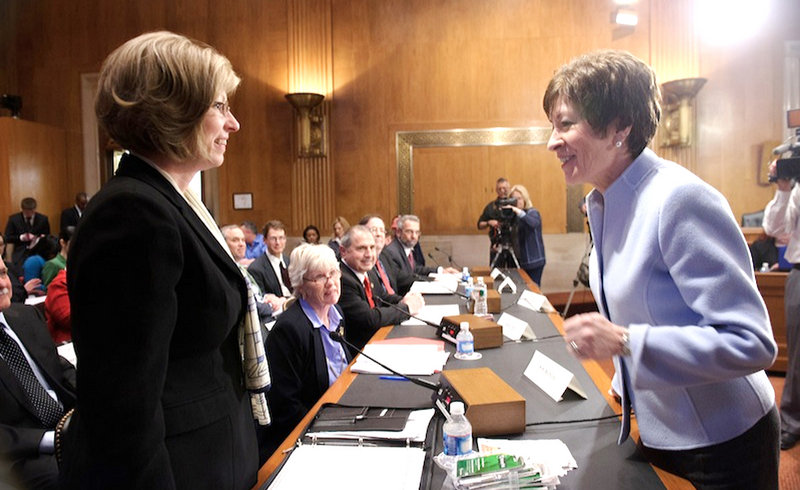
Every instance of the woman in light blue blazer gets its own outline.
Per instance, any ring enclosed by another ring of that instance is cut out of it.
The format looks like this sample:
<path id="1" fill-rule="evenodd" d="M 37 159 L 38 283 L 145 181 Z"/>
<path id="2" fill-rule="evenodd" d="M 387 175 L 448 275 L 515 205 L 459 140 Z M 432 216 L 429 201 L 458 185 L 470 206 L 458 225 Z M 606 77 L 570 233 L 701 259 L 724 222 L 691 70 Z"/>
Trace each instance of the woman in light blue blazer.
<path id="1" fill-rule="evenodd" d="M 778 488 L 779 426 L 773 391 L 764 370 L 774 362 L 777 351 L 765 305 L 757 289 L 746 242 L 724 196 L 683 167 L 662 159 L 646 147 L 656 131 L 660 116 L 659 90 L 653 70 L 628 52 L 600 51 L 576 58 L 557 71 L 547 88 L 542 105 L 554 128 L 547 147 L 558 156 L 568 184 L 590 183 L 595 187 L 587 197 L 588 217 L 594 241 L 590 264 L 590 284 L 601 313 L 573 316 L 564 322 L 568 349 L 580 359 L 613 359 L 617 371 L 612 385 L 622 398 L 623 414 L 620 442 L 627 438 L 631 406 L 637 418 L 642 451 L 652 463 L 689 480 L 698 488 Z"/>

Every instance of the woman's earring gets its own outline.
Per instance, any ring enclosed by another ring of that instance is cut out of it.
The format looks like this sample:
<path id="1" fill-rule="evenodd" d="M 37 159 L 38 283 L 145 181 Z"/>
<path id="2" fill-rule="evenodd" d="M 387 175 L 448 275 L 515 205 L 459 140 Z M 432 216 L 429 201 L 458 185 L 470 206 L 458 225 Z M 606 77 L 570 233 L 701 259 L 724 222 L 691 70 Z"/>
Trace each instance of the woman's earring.
<path id="1" fill-rule="evenodd" d="M 620 148 L 621 148 L 622 144 L 622 141 L 618 141 L 615 143 L 615 147 Z"/>

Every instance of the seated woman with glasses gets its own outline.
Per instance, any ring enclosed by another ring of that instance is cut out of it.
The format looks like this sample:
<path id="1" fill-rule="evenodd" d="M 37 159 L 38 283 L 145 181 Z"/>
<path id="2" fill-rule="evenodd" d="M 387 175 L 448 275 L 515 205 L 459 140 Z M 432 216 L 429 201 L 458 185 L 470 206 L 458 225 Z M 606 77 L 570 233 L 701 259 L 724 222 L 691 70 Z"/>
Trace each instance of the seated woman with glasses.
<path id="1" fill-rule="evenodd" d="M 259 450 L 263 462 L 268 458 L 348 365 L 351 359 L 347 349 L 338 342 L 331 339 L 328 333 L 341 330 L 344 325 L 342 312 L 336 304 L 339 300 L 341 274 L 337 260 L 331 248 L 325 245 L 302 244 L 292 251 L 288 271 L 293 290 L 293 298 L 284 312 L 280 315 L 267 340 L 266 350 L 272 376 L 272 385 L 267 397 L 272 411 L 273 425 L 259 433 Z"/>

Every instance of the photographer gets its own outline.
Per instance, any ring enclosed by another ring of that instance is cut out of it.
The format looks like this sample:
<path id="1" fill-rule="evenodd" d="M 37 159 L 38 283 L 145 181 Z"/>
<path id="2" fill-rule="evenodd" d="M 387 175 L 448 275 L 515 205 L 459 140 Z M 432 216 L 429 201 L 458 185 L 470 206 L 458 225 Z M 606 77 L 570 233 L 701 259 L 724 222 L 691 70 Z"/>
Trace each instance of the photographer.
<path id="1" fill-rule="evenodd" d="M 516 201 L 516 205 L 506 205 L 501 209 L 513 212 L 514 217 L 511 227 L 511 242 L 520 266 L 537 285 L 541 285 L 541 278 L 545 263 L 545 253 L 542 235 L 541 217 L 539 211 L 533 207 L 527 189 L 521 185 L 516 185 L 511 188 L 510 198 Z"/>
<path id="2" fill-rule="evenodd" d="M 500 201 L 507 198 L 510 186 L 509 181 L 503 177 L 497 178 L 495 190 L 498 197 L 486 205 L 477 223 L 477 228 L 480 230 L 488 229 L 491 244 L 490 247 L 490 264 L 494 262 L 495 257 L 497 253 L 495 249 L 498 243 L 500 227 L 502 219 L 501 205 Z"/>
<path id="3" fill-rule="evenodd" d="M 781 433 L 780 438 L 781 450 L 788 450 L 800 440 L 800 374 L 800 301 L 800 227 L 797 222 L 800 217 L 800 186 L 794 185 L 794 179 L 778 178 L 775 196 L 766 206 L 762 225 L 766 234 L 773 237 L 789 233 L 791 237 L 785 252 L 785 259 L 794 265 L 786 280 L 785 291 L 785 314 L 787 334 L 788 362 L 786 377 L 780 404 Z M 772 161 L 769 167 L 770 181 L 777 175 L 777 161 Z"/>

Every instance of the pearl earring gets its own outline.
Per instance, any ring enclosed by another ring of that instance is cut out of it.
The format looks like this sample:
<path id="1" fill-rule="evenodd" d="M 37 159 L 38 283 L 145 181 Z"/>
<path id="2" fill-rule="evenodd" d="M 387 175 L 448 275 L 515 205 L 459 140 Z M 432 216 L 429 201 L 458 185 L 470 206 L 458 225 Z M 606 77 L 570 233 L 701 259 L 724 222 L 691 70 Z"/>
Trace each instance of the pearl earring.
<path id="1" fill-rule="evenodd" d="M 622 141 L 618 141 L 615 143 L 615 147 L 620 148 L 621 148 L 622 144 Z"/>

